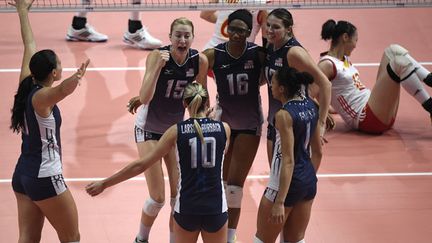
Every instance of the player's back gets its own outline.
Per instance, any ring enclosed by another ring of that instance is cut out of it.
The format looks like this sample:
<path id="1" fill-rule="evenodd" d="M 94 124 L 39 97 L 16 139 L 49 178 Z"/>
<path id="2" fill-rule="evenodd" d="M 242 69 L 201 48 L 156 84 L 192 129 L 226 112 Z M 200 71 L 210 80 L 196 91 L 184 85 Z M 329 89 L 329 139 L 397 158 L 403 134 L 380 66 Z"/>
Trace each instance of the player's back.
<path id="1" fill-rule="evenodd" d="M 224 213 L 227 209 L 227 205 L 222 180 L 222 165 L 227 138 L 225 132 L 224 123 L 207 118 L 191 118 L 177 124 L 177 136 L 176 149 L 178 161 L 178 166 L 180 170 L 179 187 L 179 195 L 175 207 L 176 212 L 184 214 L 203 215 Z M 204 139 L 204 144 L 197 133 L 194 124 L 195 119 L 200 125 Z"/>

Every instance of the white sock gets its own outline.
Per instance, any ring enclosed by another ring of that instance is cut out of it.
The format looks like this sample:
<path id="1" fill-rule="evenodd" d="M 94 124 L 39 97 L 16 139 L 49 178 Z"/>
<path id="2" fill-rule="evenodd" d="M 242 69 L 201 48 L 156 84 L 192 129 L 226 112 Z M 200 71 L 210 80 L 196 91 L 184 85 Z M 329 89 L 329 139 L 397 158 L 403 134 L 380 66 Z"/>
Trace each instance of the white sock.
<path id="1" fill-rule="evenodd" d="M 429 71 L 420 64 L 412 57 L 408 54 L 404 55 L 417 67 L 416 72 L 420 80 L 424 80 L 430 73 L 430 71 Z"/>
<path id="2" fill-rule="evenodd" d="M 229 243 L 233 243 L 235 241 L 236 229 L 228 228 L 227 241 Z"/>
<path id="3" fill-rule="evenodd" d="M 140 226 L 140 228 L 138 234 L 137 233 L 137 238 L 140 240 L 148 240 L 150 231 L 151 229 L 151 227 L 145 226 L 141 221 Z"/>
<path id="4" fill-rule="evenodd" d="M 403 88 L 421 104 L 422 104 L 427 100 L 431 97 L 430 96 L 424 88 L 423 84 L 422 84 L 417 75 L 412 74 L 406 79 L 400 83 Z"/>

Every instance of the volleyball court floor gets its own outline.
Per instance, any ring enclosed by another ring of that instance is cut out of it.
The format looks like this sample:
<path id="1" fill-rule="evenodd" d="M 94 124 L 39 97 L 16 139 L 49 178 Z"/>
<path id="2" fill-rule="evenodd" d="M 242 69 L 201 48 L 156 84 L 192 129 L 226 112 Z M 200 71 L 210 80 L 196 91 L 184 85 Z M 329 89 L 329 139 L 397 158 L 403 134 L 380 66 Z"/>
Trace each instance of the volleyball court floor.
<path id="1" fill-rule="evenodd" d="M 89 13 L 89 20 L 98 30 L 109 35 L 110 39 L 107 43 L 73 43 L 64 41 L 64 37 L 72 18 L 72 13 L 33 13 L 30 17 L 39 49 L 53 48 L 61 59 L 65 78 L 87 58 L 91 59 L 89 69 L 81 84 L 72 95 L 59 103 L 63 118 L 62 133 L 64 174 L 78 206 L 81 237 L 81 243 L 109 242 L 114 243 L 132 242 L 138 229 L 141 208 L 147 195 L 146 184 L 142 176 L 108 189 L 100 196 L 92 198 L 85 193 L 84 186 L 93 179 L 109 176 L 138 156 L 133 137 L 133 116 L 126 112 L 126 103 L 130 97 L 137 95 L 144 72 L 145 59 L 149 52 L 130 48 L 123 44 L 121 39 L 127 25 L 128 13 Z M 394 129 L 380 136 L 370 136 L 351 131 L 345 127 L 341 119 L 337 117 L 337 128 L 326 135 L 329 141 L 324 147 L 324 155 L 319 173 L 318 193 L 313 207 L 312 216 L 305 240 L 312 243 L 401 242 L 430 242 L 432 234 L 432 130 L 428 115 L 414 100 L 402 91 L 400 106 Z M 351 59 L 359 66 L 362 81 L 370 88 L 375 81 L 377 66 L 384 48 L 391 43 L 398 43 L 406 47 L 417 60 L 424 63 L 428 69 L 432 69 L 431 9 L 366 9 L 360 10 L 292 10 L 295 22 L 295 34 L 316 61 L 320 52 L 326 50 L 327 44 L 319 39 L 321 24 L 329 18 L 349 20 L 357 26 L 359 31 L 359 41 Z M 0 96 L 0 153 L 0 242 L 17 242 L 18 232 L 16 201 L 9 183 L 20 149 L 20 136 L 11 133 L 8 128 L 10 121 L 10 109 L 17 86 L 22 54 L 18 20 L 16 13 L 0 14 L 2 25 L 0 39 L 0 79 L 1 83 Z M 265 137 L 263 135 L 258 153 L 244 189 L 244 198 L 237 236 L 238 242 L 251 242 L 256 228 L 256 216 L 260 199 L 267 182 L 269 168 L 265 150 Z M 141 17 L 153 35 L 168 43 L 168 32 L 171 21 L 177 17 L 188 16 L 195 24 L 195 40 L 193 47 L 201 50 L 213 31 L 213 26 L 200 19 L 198 12 L 144 12 Z M 165 205 L 154 225 L 150 238 L 151 243 L 168 242 L 168 221 L 169 207 Z M 56 234 L 47 221 L 43 231 L 42 242 L 57 242 Z M 266 115 L 267 99 L 266 87 L 262 87 L 263 107 Z M 216 95 L 213 81 L 209 80 L 210 95 Z"/>

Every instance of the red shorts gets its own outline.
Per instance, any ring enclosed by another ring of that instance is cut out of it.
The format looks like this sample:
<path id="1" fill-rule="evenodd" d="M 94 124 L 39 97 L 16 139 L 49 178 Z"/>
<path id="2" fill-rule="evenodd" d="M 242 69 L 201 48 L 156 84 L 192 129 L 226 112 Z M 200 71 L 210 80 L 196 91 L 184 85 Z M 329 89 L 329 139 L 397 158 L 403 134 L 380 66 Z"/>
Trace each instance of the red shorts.
<path id="1" fill-rule="evenodd" d="M 380 134 L 392 128 L 393 125 L 395 121 L 394 117 L 389 124 L 385 124 L 379 120 L 370 108 L 368 104 L 366 104 L 362 111 L 362 115 L 364 116 L 364 119 L 360 120 L 358 125 L 358 129 L 363 132 L 373 134 Z"/>

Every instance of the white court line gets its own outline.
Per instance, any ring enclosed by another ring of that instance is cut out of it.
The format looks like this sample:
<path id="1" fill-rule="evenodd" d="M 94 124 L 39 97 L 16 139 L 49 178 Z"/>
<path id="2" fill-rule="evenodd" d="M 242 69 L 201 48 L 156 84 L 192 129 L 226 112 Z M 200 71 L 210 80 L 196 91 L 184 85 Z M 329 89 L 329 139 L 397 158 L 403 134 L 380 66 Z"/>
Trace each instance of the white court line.
<path id="1" fill-rule="evenodd" d="M 96 68 L 87 68 L 87 71 L 128 71 L 145 70 L 145 67 L 100 67 Z M 379 63 L 355 63 L 354 66 L 361 67 L 375 67 L 379 66 Z M 11 73 L 20 72 L 20 69 L 14 68 L 16 69 L 0 69 L 0 73 Z M 63 71 L 68 72 L 72 72 L 77 70 L 77 68 L 63 68 Z M 420 62 L 421 65 L 429 66 L 432 65 L 432 62 Z"/>
<path id="2" fill-rule="evenodd" d="M 320 178 L 341 178 L 364 177 L 409 177 L 428 176 L 432 176 L 432 172 L 415 172 L 411 173 L 357 173 L 335 174 L 318 174 L 317 177 Z M 82 182 L 99 181 L 105 178 L 65 178 L 65 181 L 70 182 Z M 267 175 L 251 175 L 246 178 L 249 180 L 254 180 L 267 179 L 270 177 Z M 145 181 L 145 177 L 135 177 L 128 180 L 132 181 Z M 12 179 L 0 179 L 0 183 L 10 183 Z M 168 177 L 164 177 L 165 180 L 168 180 Z"/>

